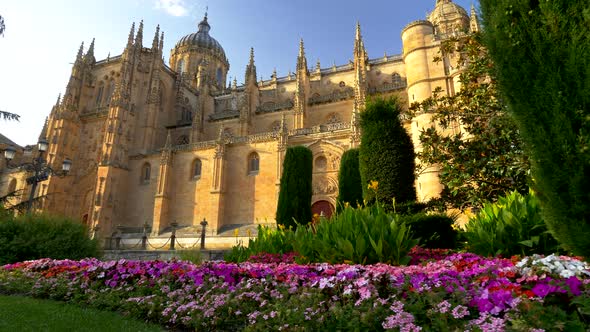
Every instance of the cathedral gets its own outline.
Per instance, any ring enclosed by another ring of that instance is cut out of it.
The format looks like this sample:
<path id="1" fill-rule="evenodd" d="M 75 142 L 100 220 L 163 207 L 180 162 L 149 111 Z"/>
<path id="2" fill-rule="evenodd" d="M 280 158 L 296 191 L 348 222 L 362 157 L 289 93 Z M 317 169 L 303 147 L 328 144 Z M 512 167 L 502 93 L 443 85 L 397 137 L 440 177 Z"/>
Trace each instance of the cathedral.
<path id="1" fill-rule="evenodd" d="M 181 38 L 170 52 L 169 63 L 163 61 L 164 34 L 157 26 L 150 44 L 144 43 L 144 25 L 132 25 L 122 54 L 97 61 L 94 55 L 94 40 L 86 50 L 80 46 L 65 92 L 52 109 L 40 136 L 50 143 L 44 156 L 48 164 L 58 170 L 66 157 L 72 161 L 72 171 L 65 177 L 51 176 L 40 183 L 35 196 L 45 196 L 39 209 L 81 220 L 94 230 L 96 236 L 108 236 L 120 226 L 140 229 L 146 223 L 154 236 L 166 232 L 174 222 L 186 227 L 197 227 L 204 218 L 213 234 L 242 225 L 274 222 L 283 160 L 287 146 L 305 145 L 313 151 L 313 212 L 329 215 L 334 207 L 338 190 L 338 169 L 343 152 L 360 144 L 359 114 L 363 111 L 366 97 L 397 95 L 407 105 L 427 99 L 439 85 L 449 95 L 459 88 L 458 77 L 461 68 L 451 56 L 434 63 L 443 39 L 479 29 L 474 8 L 470 13 L 450 0 L 437 0 L 435 8 L 426 19 L 412 22 L 401 31 L 403 54 L 370 58 L 364 47 L 360 24 L 356 26 L 352 47 L 353 60 L 348 63 L 330 67 L 308 64 L 303 40 L 300 41 L 296 70 L 282 78 L 275 74 L 268 80 L 257 80 L 254 49 L 250 53 L 243 86 L 235 81 L 226 84 L 230 64 L 221 45 L 211 34 L 212 27 L 206 15 L 198 25 L 198 30 Z M 442 189 L 435 164 L 418 176 L 415 184 L 420 200 L 436 197 Z M 0 168 L 4 192 L 16 189 L 23 189 L 22 200 L 26 200 L 30 190 L 24 173 Z M 420 130 L 431 125 L 431 113 L 404 116 L 404 123 L 418 150 Z M 20 158 L 25 161 L 28 154 L 21 149 Z M 28 151 L 29 158 L 37 153 Z"/>

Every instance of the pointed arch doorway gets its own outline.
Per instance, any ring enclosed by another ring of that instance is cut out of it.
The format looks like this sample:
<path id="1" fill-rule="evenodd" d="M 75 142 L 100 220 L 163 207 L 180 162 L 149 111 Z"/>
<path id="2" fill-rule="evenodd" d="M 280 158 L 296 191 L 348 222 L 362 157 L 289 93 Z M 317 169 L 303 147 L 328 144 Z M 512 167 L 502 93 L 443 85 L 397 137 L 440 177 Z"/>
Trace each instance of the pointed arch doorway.
<path id="1" fill-rule="evenodd" d="M 312 205 L 312 215 L 321 215 L 323 214 L 326 218 L 330 218 L 334 212 L 334 208 L 332 204 L 328 201 L 324 200 L 319 200 Z"/>

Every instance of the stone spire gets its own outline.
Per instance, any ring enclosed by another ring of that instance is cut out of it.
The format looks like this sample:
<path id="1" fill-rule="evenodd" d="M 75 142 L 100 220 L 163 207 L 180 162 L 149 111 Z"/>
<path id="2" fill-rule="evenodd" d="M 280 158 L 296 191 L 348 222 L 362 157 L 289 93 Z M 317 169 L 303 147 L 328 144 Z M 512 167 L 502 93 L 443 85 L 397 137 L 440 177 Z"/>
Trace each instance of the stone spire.
<path id="1" fill-rule="evenodd" d="M 355 57 L 364 58 L 366 57 L 366 52 L 363 41 L 361 31 L 360 22 L 357 21 L 356 29 L 355 33 L 354 54 Z"/>
<path id="2" fill-rule="evenodd" d="M 43 128 L 42 129 L 39 136 L 39 140 L 48 138 L 47 137 L 48 127 L 49 118 L 47 117 L 46 117 Z"/>
<path id="3" fill-rule="evenodd" d="M 299 52 L 297 60 L 296 85 L 295 86 L 294 111 L 294 123 L 293 125 L 294 129 L 301 129 L 305 127 L 306 123 L 307 99 L 309 91 L 309 72 L 305 55 L 303 40 L 301 38 L 299 46 Z"/>
<path id="4" fill-rule="evenodd" d="M 139 26 L 136 37 L 135 38 L 135 45 L 140 48 L 143 47 L 143 26 L 143 20 L 141 20 Z"/>
<path id="5" fill-rule="evenodd" d="M 354 110 L 359 111 L 364 110 L 367 87 L 366 77 L 368 57 L 364 45 L 361 33 L 360 23 L 357 22 L 355 34 L 354 50 L 353 53 L 354 59 L 353 63 L 354 71 L 354 93 L 355 97 L 354 102 Z"/>
<path id="6" fill-rule="evenodd" d="M 318 57 L 316 64 L 316 73 L 320 73 L 321 71 L 321 67 L 320 60 Z"/>
<path id="7" fill-rule="evenodd" d="M 480 31 L 480 27 L 479 20 L 477 16 L 476 10 L 474 5 L 472 3 L 471 7 L 470 20 L 470 31 L 473 32 L 478 32 Z"/>
<path id="8" fill-rule="evenodd" d="M 86 54 L 87 57 L 90 56 L 94 57 L 95 39 L 96 38 L 93 38 L 88 50 Z"/>
<path id="9" fill-rule="evenodd" d="M 79 48 L 76 58 L 76 62 L 80 61 L 80 59 L 81 61 L 83 56 L 84 42 L 82 42 Z"/>
<path id="10" fill-rule="evenodd" d="M 237 89 L 237 80 L 235 76 L 232 83 L 232 89 L 235 90 Z"/>
<path id="11" fill-rule="evenodd" d="M 252 84 L 257 85 L 256 78 L 257 80 L 256 67 L 254 63 L 254 50 L 255 49 L 251 48 L 249 62 L 246 69 L 245 80 L 245 86 L 249 85 L 249 83 L 254 83 Z"/>
<path id="12" fill-rule="evenodd" d="M 154 52 L 159 50 L 159 40 L 160 28 L 159 23 L 156 28 L 156 29 L 152 44 L 152 51 L 154 51 Z"/>
<path id="13" fill-rule="evenodd" d="M 307 61 L 305 55 L 303 38 L 300 39 L 299 47 L 299 51 L 297 59 L 297 68 L 298 76 L 301 71 L 304 71 L 308 73 Z"/>
<path id="14" fill-rule="evenodd" d="M 88 50 L 84 57 L 84 60 L 86 64 L 93 65 L 96 61 L 94 54 L 95 43 L 95 39 L 93 38 Z"/>
<path id="15" fill-rule="evenodd" d="M 162 30 L 161 34 L 159 48 L 160 53 L 164 52 L 163 51 L 164 43 L 164 33 Z"/>
<path id="16" fill-rule="evenodd" d="M 128 36 L 128 41 L 127 46 L 128 48 L 133 45 L 133 40 L 135 32 L 135 22 L 133 22 Z"/>

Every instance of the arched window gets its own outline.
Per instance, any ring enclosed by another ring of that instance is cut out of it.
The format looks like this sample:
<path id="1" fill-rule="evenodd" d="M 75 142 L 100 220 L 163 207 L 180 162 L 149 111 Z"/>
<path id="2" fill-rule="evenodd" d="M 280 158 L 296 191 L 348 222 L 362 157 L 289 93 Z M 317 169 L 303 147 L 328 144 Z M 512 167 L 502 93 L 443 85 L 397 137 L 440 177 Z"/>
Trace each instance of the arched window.
<path id="1" fill-rule="evenodd" d="M 101 81 L 99 84 L 99 85 L 96 97 L 95 102 L 96 107 L 100 107 L 102 104 L 103 95 L 104 91 L 104 83 Z"/>
<path id="2" fill-rule="evenodd" d="M 10 182 L 8 188 L 7 194 L 10 194 L 15 192 L 16 191 L 16 187 L 17 183 L 16 179 L 12 178 Z"/>
<path id="3" fill-rule="evenodd" d="M 249 155 L 248 160 L 248 173 L 251 174 L 258 174 L 259 170 L 260 162 L 258 154 L 255 152 L 253 152 Z"/>
<path id="4" fill-rule="evenodd" d="M 111 80 L 109 84 L 109 85 L 106 98 L 107 98 L 107 106 L 111 105 L 110 104 L 113 93 L 114 92 L 115 84 L 113 80 Z"/>
<path id="5" fill-rule="evenodd" d="M 217 84 L 220 85 L 221 85 L 222 79 L 222 75 L 223 75 L 221 67 L 217 68 L 216 74 Z"/>
<path id="6" fill-rule="evenodd" d="M 180 59 L 178 62 L 177 67 L 177 72 L 179 73 L 183 73 L 185 70 L 185 63 L 184 59 Z"/>
<path id="7" fill-rule="evenodd" d="M 192 175 L 191 173 L 192 179 L 196 179 L 194 180 L 200 179 L 202 171 L 202 163 L 200 159 L 195 159 L 193 163 L 192 170 Z"/>
<path id="8" fill-rule="evenodd" d="M 149 163 L 145 163 L 142 167 L 141 174 L 141 183 L 146 184 L 150 182 L 151 172 L 151 167 Z"/>

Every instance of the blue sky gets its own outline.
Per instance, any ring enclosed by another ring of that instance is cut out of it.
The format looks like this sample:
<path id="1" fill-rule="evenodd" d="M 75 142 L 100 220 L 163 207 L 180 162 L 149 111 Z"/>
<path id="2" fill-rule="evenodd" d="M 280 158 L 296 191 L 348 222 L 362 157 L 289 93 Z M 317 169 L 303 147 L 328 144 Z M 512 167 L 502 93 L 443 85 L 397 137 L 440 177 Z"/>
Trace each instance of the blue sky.
<path id="1" fill-rule="evenodd" d="M 5 19 L 6 29 L 4 38 L 0 37 L 0 110 L 21 114 L 21 122 L 7 122 L 0 119 L 0 132 L 21 145 L 35 143 L 44 121 L 59 93 L 64 91 L 76 53 L 82 41 L 88 46 L 92 38 L 96 38 L 96 59 L 104 59 L 108 54 L 119 55 L 124 48 L 131 23 L 144 20 L 144 45 L 150 47 L 157 23 L 165 33 L 164 55 L 167 62 L 170 50 L 181 37 L 195 31 L 207 7 L 212 36 L 223 46 L 230 63 L 229 76 L 237 76 L 239 82 L 243 82 L 250 47 L 254 47 L 258 75 L 268 80 L 275 67 L 279 76 L 283 76 L 295 68 L 299 38 L 304 39 L 308 64 L 314 68 L 318 57 L 323 67 L 347 63 L 352 56 L 355 23 L 360 21 L 366 48 L 370 58 L 401 53 L 401 31 L 408 22 L 424 18 L 434 7 L 436 0 L 343 1 L 327 0 L 220 0 L 216 1 L 182 0 L 103 0 L 99 1 L 65 0 L 5 0 L 0 5 L 0 13 Z M 473 0 L 454 0 L 468 10 Z"/>

